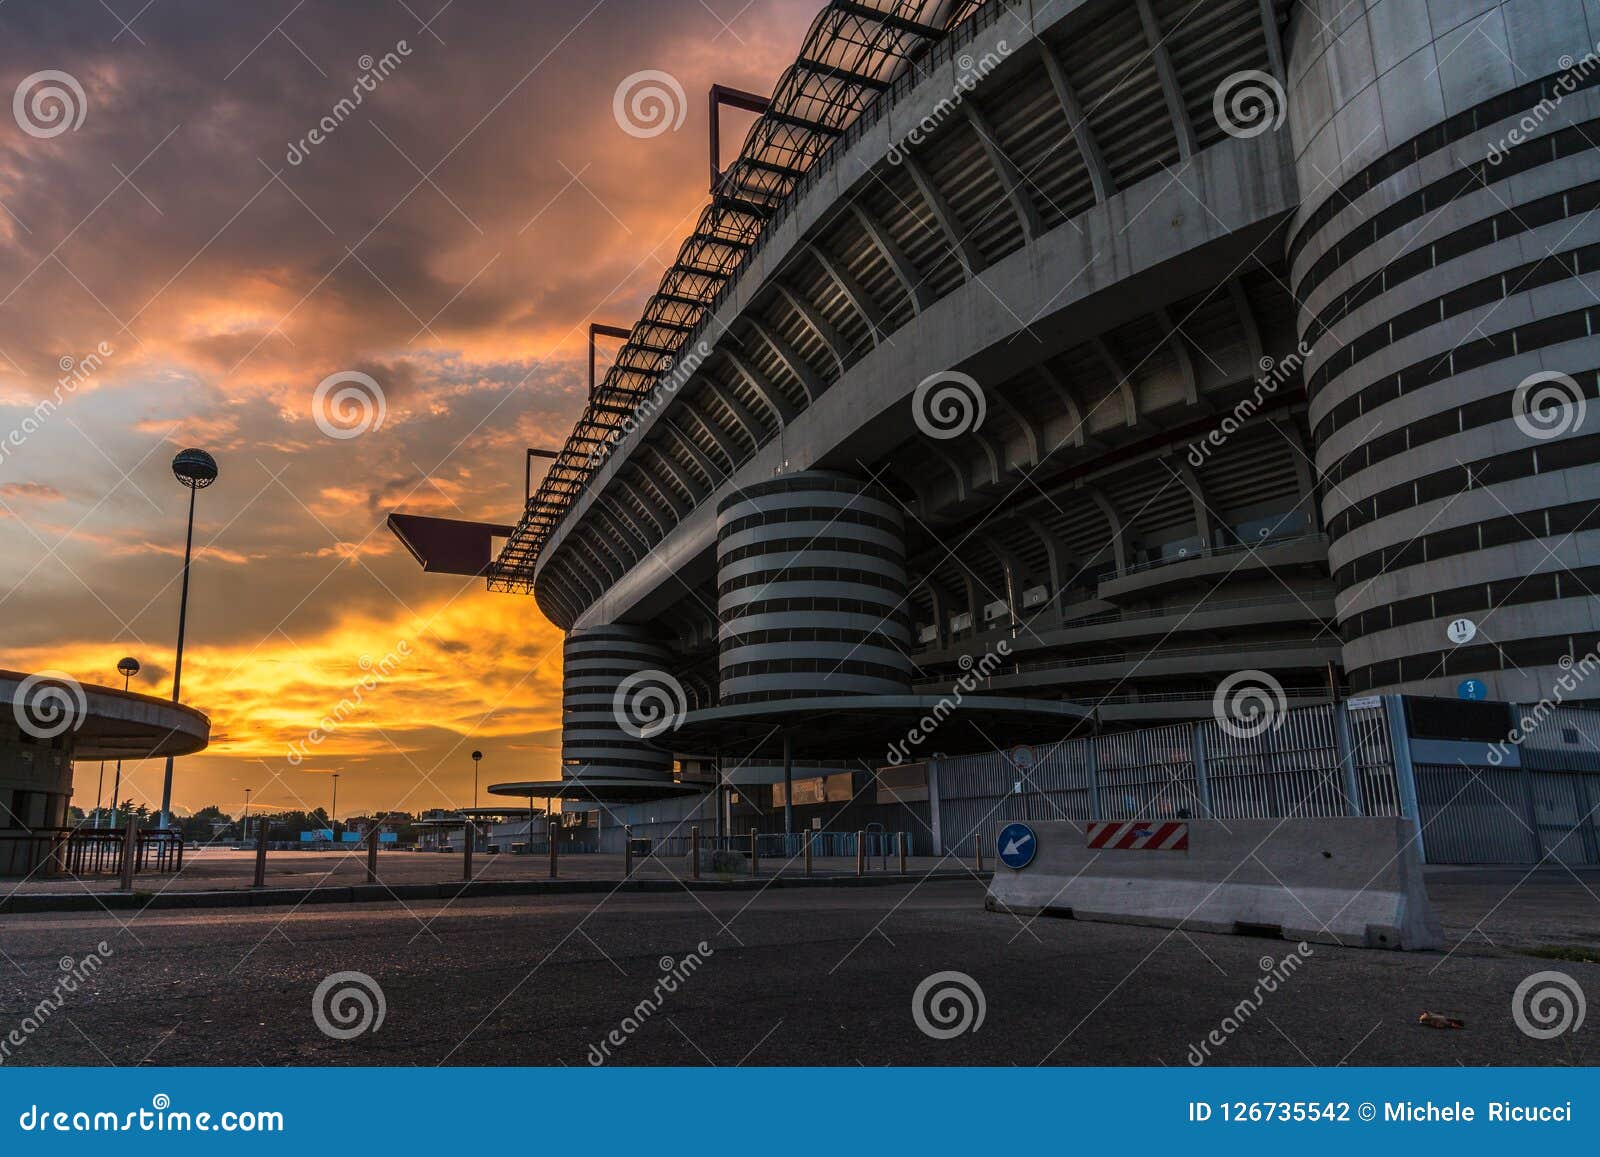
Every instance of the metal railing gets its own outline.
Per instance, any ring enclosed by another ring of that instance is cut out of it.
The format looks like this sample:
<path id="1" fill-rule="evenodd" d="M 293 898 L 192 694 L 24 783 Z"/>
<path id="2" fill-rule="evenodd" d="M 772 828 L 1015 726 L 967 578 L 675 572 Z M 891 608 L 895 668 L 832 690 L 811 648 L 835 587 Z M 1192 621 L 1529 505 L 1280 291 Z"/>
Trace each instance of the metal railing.
<path id="1" fill-rule="evenodd" d="M 126 829 L 39 828 L 0 832 L 0 876 L 33 874 L 47 876 L 65 873 L 75 876 L 121 872 L 126 841 Z M 182 870 L 185 845 L 180 832 L 175 829 L 156 829 L 137 833 L 134 871 L 175 872 Z"/>
<path id="2" fill-rule="evenodd" d="M 810 830 L 787 833 L 760 832 L 755 835 L 757 855 L 764 861 L 770 860 L 776 863 L 803 858 L 807 837 L 811 840 L 812 856 L 818 858 L 851 858 L 857 856 L 858 842 L 868 860 L 891 861 L 896 855 L 901 837 L 910 848 L 912 833 L 876 831 L 838 831 Z M 690 855 L 696 836 L 686 830 L 663 838 L 634 837 L 636 857 L 676 858 Z M 747 857 L 751 849 L 751 833 L 720 835 L 702 833 L 697 837 L 701 851 L 723 851 Z"/>
<path id="3" fill-rule="evenodd" d="M 1301 606 L 1303 610 L 1306 603 L 1318 599 L 1331 599 L 1336 595 L 1333 589 L 1305 591 L 1304 599 L 1290 595 L 1247 599 L 1226 600 L 1144 610 L 1113 610 L 1054 621 L 1043 621 L 1041 626 L 1052 631 L 1069 631 L 1101 624 L 1163 619 L 1203 613 L 1280 606 Z M 1025 628 L 1046 619 L 1047 611 L 1031 617 L 1024 617 L 1019 625 Z M 982 634 L 1002 632 L 1009 629 L 1010 623 L 1001 618 L 991 629 L 977 633 Z M 930 644 L 912 653 L 920 655 L 933 651 L 949 649 L 949 645 Z M 1027 615 L 1029 608 L 1024 608 L 1023 615 Z"/>
<path id="4" fill-rule="evenodd" d="M 1270 536 L 1254 542 L 1244 542 L 1219 546 L 1201 546 L 1186 554 L 1146 560 L 1129 566 L 1120 575 L 1109 575 L 1105 581 L 1114 581 L 1121 578 L 1171 565 L 1192 561 L 1198 558 L 1222 557 L 1270 548 L 1274 549 L 1295 544 L 1318 542 L 1326 544 L 1328 540 L 1326 533 L 1316 532 L 1286 536 Z"/>

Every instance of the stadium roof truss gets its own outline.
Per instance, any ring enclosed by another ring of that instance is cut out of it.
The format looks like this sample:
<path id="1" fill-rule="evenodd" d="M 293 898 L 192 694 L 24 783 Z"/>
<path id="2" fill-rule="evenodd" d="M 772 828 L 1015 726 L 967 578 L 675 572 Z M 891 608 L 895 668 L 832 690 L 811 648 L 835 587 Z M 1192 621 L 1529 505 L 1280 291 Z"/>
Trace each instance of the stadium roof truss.
<path id="1" fill-rule="evenodd" d="M 752 125 L 737 159 L 719 176 L 713 195 L 566 441 L 487 576 L 489 590 L 531 593 L 541 550 L 604 458 L 605 448 L 620 437 L 637 404 L 648 395 L 719 301 L 761 235 L 802 187 L 804 177 L 872 101 L 902 77 L 915 77 L 915 64 L 933 44 L 982 6 L 982 0 L 830 0 L 811 26 L 796 62 L 780 76 L 767 108 Z"/>

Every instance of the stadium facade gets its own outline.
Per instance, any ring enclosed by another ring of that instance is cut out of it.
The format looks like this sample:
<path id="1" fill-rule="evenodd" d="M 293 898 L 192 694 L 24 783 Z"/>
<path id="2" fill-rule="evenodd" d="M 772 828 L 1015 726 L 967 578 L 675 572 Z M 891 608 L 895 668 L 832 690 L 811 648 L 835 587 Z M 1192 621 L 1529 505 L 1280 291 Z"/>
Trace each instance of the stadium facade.
<path id="1" fill-rule="evenodd" d="M 944 694 L 978 668 L 982 694 L 1077 705 L 1099 731 L 1211 718 L 1219 692 L 1247 675 L 1282 709 L 1381 693 L 1575 703 L 1600 695 L 1561 681 L 1600 643 L 1600 417 L 1591 415 L 1600 364 L 1600 9 L 1581 0 L 836 0 L 826 6 L 699 220 L 499 555 L 486 569 L 490 589 L 529 593 L 569 636 L 564 767 L 568 777 L 657 783 L 731 749 L 705 721 L 783 701 L 773 726 L 811 743 L 835 716 L 798 724 L 797 700 Z M 677 733 L 626 719 L 622 700 L 656 674 Z M 741 778 L 771 781 L 773 750 L 752 744 Z"/>

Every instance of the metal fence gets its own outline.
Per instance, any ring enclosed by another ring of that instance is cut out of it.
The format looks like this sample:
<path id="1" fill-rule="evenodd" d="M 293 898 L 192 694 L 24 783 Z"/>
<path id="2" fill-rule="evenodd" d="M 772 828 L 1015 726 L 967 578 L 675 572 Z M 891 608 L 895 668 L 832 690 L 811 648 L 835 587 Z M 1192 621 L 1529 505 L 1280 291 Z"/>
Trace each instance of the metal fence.
<path id="1" fill-rule="evenodd" d="M 1352 709 L 1325 704 L 1283 712 L 1279 724 L 1253 735 L 1234 733 L 1212 720 L 1174 724 L 1069 740 L 1036 751 L 1037 766 L 1022 772 L 1003 753 L 939 760 L 936 769 L 942 851 L 970 851 L 975 835 L 986 836 L 1012 820 L 1218 819 L 1401 813 L 1401 799 L 1387 720 L 1382 705 Z"/>
<path id="2" fill-rule="evenodd" d="M 1003 752 L 930 760 L 926 808 L 937 853 L 970 856 L 980 843 L 987 857 L 999 828 L 1011 820 L 1099 820 L 1407 815 L 1418 822 L 1424 858 L 1434 864 L 1600 864 L 1600 712 L 1576 708 L 1426 700 L 1384 695 L 1282 710 L 1258 734 L 1241 733 L 1210 718 L 1074 739 L 1034 748 L 1032 766 L 1020 768 Z M 715 796 L 711 795 L 609 808 L 600 816 L 599 851 L 621 854 L 625 824 L 659 856 L 688 855 L 690 827 L 699 826 L 704 847 L 718 834 Z M 815 856 L 855 856 L 856 831 L 813 832 Z M 760 835 L 761 857 L 800 856 L 804 833 Z M 1412 725 L 1412 711 L 1420 704 L 1451 717 L 1468 711 L 1460 731 Z M 895 857 L 896 832 L 866 832 L 868 858 Z M 720 834 L 729 847 L 748 852 L 748 830 Z M 924 841 L 928 832 L 911 824 L 910 839 Z M 850 817 L 839 826 L 867 827 Z"/>
<path id="3" fill-rule="evenodd" d="M 1407 700 L 1395 695 L 1287 710 L 1258 734 L 1239 734 L 1210 719 L 1074 739 L 1034 750 L 1036 766 L 1020 769 L 1003 753 L 935 760 L 930 773 L 935 790 L 938 842 L 943 853 L 970 855 L 978 843 L 987 851 L 1000 827 L 1013 820 L 1099 820 L 1407 815 L 1418 821 L 1425 859 L 1436 864 L 1600 864 L 1600 712 L 1569 707 L 1472 704 L 1493 722 L 1497 706 L 1506 716 L 1504 743 L 1484 735 L 1441 742 L 1415 740 L 1408 728 Z"/>
<path id="4" fill-rule="evenodd" d="M 126 840 L 126 829 L 50 828 L 44 829 L 0 830 L 0 876 L 29 875 L 47 877 L 63 873 L 79 876 L 100 873 L 111 874 L 121 870 Z M 184 841 L 176 830 L 140 830 L 135 848 L 134 869 L 138 872 L 178 872 L 183 867 Z"/>

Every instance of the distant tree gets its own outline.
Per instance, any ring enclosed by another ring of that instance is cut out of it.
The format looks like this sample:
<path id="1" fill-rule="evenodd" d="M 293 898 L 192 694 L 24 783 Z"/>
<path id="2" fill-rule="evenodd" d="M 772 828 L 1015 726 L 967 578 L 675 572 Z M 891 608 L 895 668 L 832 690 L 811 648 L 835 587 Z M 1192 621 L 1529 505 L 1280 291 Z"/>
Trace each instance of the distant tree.
<path id="1" fill-rule="evenodd" d="M 178 824 L 185 840 L 191 843 L 209 843 L 216 839 L 220 831 L 233 825 L 233 819 L 216 805 L 207 805 L 189 816 L 179 817 Z"/>

